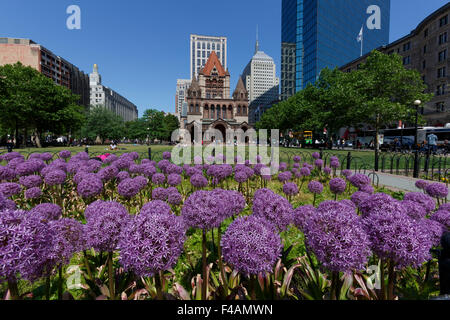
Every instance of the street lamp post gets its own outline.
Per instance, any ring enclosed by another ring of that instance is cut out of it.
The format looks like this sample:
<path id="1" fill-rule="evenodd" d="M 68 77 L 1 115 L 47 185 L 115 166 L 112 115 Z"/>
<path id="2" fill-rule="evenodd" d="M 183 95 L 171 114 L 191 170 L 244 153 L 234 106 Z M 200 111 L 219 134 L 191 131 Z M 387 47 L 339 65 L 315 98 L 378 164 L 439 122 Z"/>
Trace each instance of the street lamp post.
<path id="1" fill-rule="evenodd" d="M 150 128 L 147 128 L 147 144 L 149 147 L 150 143 L 150 139 L 149 134 Z"/>
<path id="2" fill-rule="evenodd" d="M 419 178 L 419 157 L 418 138 L 418 116 L 419 106 L 423 103 L 419 100 L 415 100 L 414 104 L 416 108 L 415 129 L 415 141 L 414 139 L 415 149 L 414 168 L 414 178 Z"/>

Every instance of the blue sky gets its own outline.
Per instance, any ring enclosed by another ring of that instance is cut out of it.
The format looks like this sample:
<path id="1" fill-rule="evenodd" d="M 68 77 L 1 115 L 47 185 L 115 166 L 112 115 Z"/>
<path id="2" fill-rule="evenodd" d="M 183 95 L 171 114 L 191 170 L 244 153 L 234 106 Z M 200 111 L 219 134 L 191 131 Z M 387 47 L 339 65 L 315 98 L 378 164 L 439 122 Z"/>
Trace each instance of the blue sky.
<path id="1" fill-rule="evenodd" d="M 136 0 L 121 1 L 117 0 L 40 0 L 0 0 L 0 37 L 31 38 L 90 74 L 94 63 L 98 64 L 104 85 L 111 87 L 137 105 L 141 116 L 145 109 L 154 108 L 170 112 L 174 111 L 176 78 L 189 78 L 189 37 L 190 33 L 228 36 L 228 65 L 232 78 L 232 87 L 236 85 L 238 77 L 254 52 L 256 25 L 259 25 L 261 49 L 273 57 L 277 64 L 277 70 L 279 74 L 281 27 L 281 0 L 229 0 L 225 1 L 199 0 L 182 1 Z M 447 2 L 443 0 L 391 0 L 391 42 L 411 32 L 424 18 Z M 67 30 L 66 25 L 66 8 L 73 3 L 81 7 L 81 30 Z"/>

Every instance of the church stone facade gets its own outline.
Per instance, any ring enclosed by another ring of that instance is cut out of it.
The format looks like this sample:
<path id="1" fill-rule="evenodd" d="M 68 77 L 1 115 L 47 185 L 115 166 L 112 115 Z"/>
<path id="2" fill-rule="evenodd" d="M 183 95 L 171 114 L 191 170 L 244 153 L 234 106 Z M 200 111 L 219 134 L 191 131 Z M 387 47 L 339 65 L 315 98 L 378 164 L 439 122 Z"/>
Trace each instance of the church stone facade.
<path id="1" fill-rule="evenodd" d="M 182 127 L 190 132 L 192 137 L 195 123 L 201 123 L 203 132 L 209 129 L 215 129 L 220 131 L 225 139 L 226 134 L 226 130 L 236 130 L 241 129 L 245 132 L 252 127 L 248 124 L 249 102 L 248 94 L 241 77 L 232 96 L 230 96 L 230 75 L 228 71 L 224 69 L 215 52 L 212 52 L 204 68 L 200 70 L 198 78 L 193 79 L 187 95 L 187 115 L 183 116 L 181 120 Z"/>

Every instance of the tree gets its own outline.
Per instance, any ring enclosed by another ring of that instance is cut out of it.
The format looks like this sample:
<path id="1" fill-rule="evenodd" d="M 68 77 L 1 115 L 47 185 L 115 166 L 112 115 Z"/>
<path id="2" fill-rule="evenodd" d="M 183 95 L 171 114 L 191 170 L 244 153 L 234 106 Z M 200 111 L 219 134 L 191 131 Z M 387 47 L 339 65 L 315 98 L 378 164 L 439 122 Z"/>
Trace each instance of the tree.
<path id="1" fill-rule="evenodd" d="M 157 139 L 162 140 L 165 138 L 166 134 L 166 130 L 164 124 L 164 120 L 165 116 L 164 112 L 153 109 L 149 109 L 144 112 L 143 119 L 147 125 L 149 137 L 152 141 L 153 140 Z"/>
<path id="2" fill-rule="evenodd" d="M 178 119 L 175 115 L 169 114 L 165 116 L 164 121 L 165 136 L 164 139 L 168 141 L 171 141 L 171 137 L 173 132 L 181 127 Z"/>
<path id="3" fill-rule="evenodd" d="M 358 91 L 360 104 L 356 106 L 352 112 L 357 122 L 368 124 L 374 127 L 376 132 L 375 144 L 376 168 L 379 151 L 379 132 L 383 127 L 394 123 L 401 120 L 410 122 L 416 111 L 411 109 L 415 100 L 420 100 L 424 103 L 428 102 L 434 95 L 424 93 L 427 88 L 422 79 L 420 73 L 416 70 L 409 70 L 405 68 L 402 61 L 402 57 L 396 54 L 388 55 L 381 53 L 377 51 L 373 51 L 359 70 L 353 72 L 353 80 Z"/>
<path id="4" fill-rule="evenodd" d="M 91 106 L 91 107 L 88 113 L 86 121 L 81 131 L 82 136 L 90 139 L 91 140 L 96 140 L 98 137 L 102 142 L 107 139 L 113 139 L 118 140 L 124 137 L 125 131 L 125 126 L 124 122 L 122 118 L 111 111 L 103 107 L 99 106 Z"/>
<path id="5" fill-rule="evenodd" d="M 28 129 L 34 130 L 36 139 L 37 146 L 40 147 L 40 136 L 45 131 L 50 131 L 56 134 L 66 133 L 78 129 L 83 121 L 83 107 L 76 105 L 79 97 L 73 94 L 68 88 L 56 85 L 52 80 L 46 77 L 33 68 L 24 66 L 20 63 L 12 65 L 0 66 L 0 87 L 0 123 L 3 128 L 15 130 L 16 137 L 19 137 L 19 129 L 24 129 L 26 138 Z"/>
<path id="6" fill-rule="evenodd" d="M 147 128 L 147 124 L 143 118 L 141 118 L 136 120 L 127 122 L 125 124 L 126 136 L 130 139 L 132 139 L 145 140 L 147 136 L 148 132 Z"/>

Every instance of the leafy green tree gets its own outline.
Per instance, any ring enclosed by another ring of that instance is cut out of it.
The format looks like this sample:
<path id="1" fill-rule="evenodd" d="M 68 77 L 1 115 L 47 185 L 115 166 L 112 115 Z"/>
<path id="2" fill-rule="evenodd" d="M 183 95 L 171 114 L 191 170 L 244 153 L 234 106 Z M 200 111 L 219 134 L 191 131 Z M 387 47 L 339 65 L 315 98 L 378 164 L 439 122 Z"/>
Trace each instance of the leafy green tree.
<path id="1" fill-rule="evenodd" d="M 176 130 L 180 128 L 180 124 L 178 118 L 175 116 L 171 114 L 169 114 L 165 116 L 164 121 L 165 135 L 164 140 L 170 141 L 171 139 L 172 133 Z"/>
<path id="2" fill-rule="evenodd" d="M 124 122 L 122 118 L 111 111 L 103 107 L 99 106 L 91 106 L 89 111 L 84 125 L 81 131 L 82 136 L 90 139 L 91 140 L 96 140 L 98 137 L 102 142 L 107 139 L 113 139 L 117 140 L 123 138 L 125 133 L 125 126 Z"/>
<path id="3" fill-rule="evenodd" d="M 147 124 L 143 118 L 141 118 L 134 121 L 130 121 L 125 123 L 126 133 L 127 138 L 131 139 L 135 140 L 133 139 L 145 140 L 147 137 L 148 132 L 147 128 Z"/>
<path id="4" fill-rule="evenodd" d="M 166 131 L 164 123 L 165 116 L 164 112 L 153 109 L 149 109 L 144 112 L 143 119 L 147 125 L 149 137 L 151 140 L 160 139 L 158 140 L 162 140 L 164 139 L 166 135 Z"/>
<path id="5" fill-rule="evenodd" d="M 65 87 L 56 85 L 52 80 L 46 77 L 33 68 L 24 66 L 20 63 L 12 65 L 0 66 L 0 98 L 0 124 L 5 129 L 13 129 L 18 137 L 20 129 L 25 129 L 25 137 L 29 129 L 34 130 L 37 144 L 40 148 L 40 136 L 45 131 L 49 131 L 55 134 L 61 134 L 70 132 L 78 129 L 81 125 L 83 121 L 83 112 L 84 108 L 77 105 L 79 97 L 72 94 L 70 90 Z"/>

